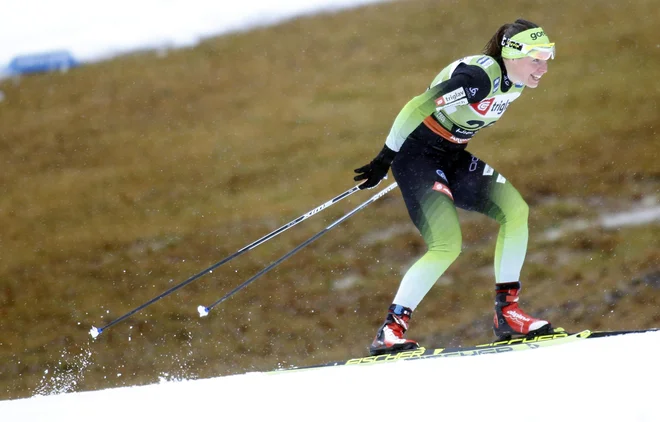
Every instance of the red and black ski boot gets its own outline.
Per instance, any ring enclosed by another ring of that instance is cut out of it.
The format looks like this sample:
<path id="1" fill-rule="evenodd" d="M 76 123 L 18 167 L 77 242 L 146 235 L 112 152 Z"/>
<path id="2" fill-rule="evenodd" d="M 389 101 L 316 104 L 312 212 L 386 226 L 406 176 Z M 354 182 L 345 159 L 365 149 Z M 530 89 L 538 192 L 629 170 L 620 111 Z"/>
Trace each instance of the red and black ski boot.
<path id="1" fill-rule="evenodd" d="M 392 353 L 405 350 L 409 350 L 419 348 L 418 343 L 413 340 L 405 339 L 404 334 L 408 328 L 408 324 L 412 314 L 412 310 L 400 305 L 392 304 L 388 310 L 388 314 L 384 323 L 378 331 L 376 336 L 369 349 L 371 355 L 373 356 Z"/>
<path id="2" fill-rule="evenodd" d="M 521 288 L 521 282 L 512 282 L 508 283 L 501 283 L 496 285 L 496 293 L 494 323 L 494 333 L 497 338 L 501 340 L 505 340 L 517 337 L 532 337 L 538 335 L 549 334 L 553 332 L 552 326 L 548 321 L 532 317 L 520 309 L 518 305 L 519 295 Z"/>

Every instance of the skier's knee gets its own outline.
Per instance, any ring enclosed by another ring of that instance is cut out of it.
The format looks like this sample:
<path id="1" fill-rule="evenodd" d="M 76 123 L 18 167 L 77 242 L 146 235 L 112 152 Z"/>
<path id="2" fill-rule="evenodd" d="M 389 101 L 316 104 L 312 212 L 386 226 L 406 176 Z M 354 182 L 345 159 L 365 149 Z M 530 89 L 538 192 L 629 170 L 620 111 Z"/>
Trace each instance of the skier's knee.
<path id="1" fill-rule="evenodd" d="M 516 225 L 527 224 L 528 220 L 529 212 L 529 207 L 527 203 L 521 197 L 515 204 L 515 205 L 508 208 L 497 220 L 500 225 L 507 224 L 514 224 Z"/>
<path id="2" fill-rule="evenodd" d="M 512 213 L 513 215 L 513 220 L 522 224 L 527 224 L 528 220 L 529 212 L 529 207 L 525 200 L 521 199 L 516 205 Z"/>
<path id="3" fill-rule="evenodd" d="M 453 261 L 457 259 L 461 252 L 462 246 L 462 241 L 456 241 L 458 242 L 435 244 L 429 246 L 429 252 L 437 256 L 442 256 L 443 259 Z"/>

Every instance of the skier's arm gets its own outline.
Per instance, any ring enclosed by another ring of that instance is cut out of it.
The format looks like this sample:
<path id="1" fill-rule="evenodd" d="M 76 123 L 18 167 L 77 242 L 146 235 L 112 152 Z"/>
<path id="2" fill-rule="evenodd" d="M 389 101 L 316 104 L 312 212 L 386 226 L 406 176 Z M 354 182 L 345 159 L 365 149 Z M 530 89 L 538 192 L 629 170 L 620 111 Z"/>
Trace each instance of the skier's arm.
<path id="1" fill-rule="evenodd" d="M 484 70 L 477 66 L 461 64 L 454 72 L 451 78 L 437 85 L 431 87 L 424 93 L 414 98 L 405 105 L 396 118 L 385 143 L 388 148 L 394 151 L 398 151 L 412 131 L 427 117 L 437 110 L 449 106 L 464 105 L 470 103 L 478 103 L 488 95 L 491 85 L 490 79 Z"/>
<path id="2" fill-rule="evenodd" d="M 386 175 L 398 151 L 410 133 L 427 117 L 437 110 L 448 106 L 471 103 L 478 103 L 488 95 L 491 85 L 490 79 L 484 70 L 476 66 L 462 64 L 457 67 L 450 79 L 439 84 L 431 87 L 424 93 L 414 98 L 404 107 L 396 118 L 390 133 L 380 153 L 368 164 L 354 170 L 358 174 L 354 177 L 355 181 L 366 180 L 360 185 L 361 189 L 372 188 L 379 184 Z"/>

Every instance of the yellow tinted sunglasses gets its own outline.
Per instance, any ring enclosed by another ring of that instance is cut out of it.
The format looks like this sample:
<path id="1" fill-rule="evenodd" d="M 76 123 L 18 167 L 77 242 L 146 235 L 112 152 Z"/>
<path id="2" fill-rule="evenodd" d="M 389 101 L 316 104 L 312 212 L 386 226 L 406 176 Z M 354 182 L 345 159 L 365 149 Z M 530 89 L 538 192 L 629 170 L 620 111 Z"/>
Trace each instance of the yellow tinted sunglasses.
<path id="1" fill-rule="evenodd" d="M 506 42 L 505 46 L 513 49 L 518 50 L 523 54 L 530 57 L 537 59 L 543 60 L 547 60 L 554 59 L 555 53 L 555 43 L 533 44 L 527 44 L 509 39 Z"/>

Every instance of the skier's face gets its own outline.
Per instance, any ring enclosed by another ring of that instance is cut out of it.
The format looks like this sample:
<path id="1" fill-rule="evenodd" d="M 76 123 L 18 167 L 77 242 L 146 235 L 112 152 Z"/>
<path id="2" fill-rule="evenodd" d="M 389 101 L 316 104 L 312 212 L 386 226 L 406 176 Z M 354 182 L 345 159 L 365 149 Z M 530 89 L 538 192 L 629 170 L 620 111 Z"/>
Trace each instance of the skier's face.
<path id="1" fill-rule="evenodd" d="M 541 78 L 548 70 L 547 60 L 545 60 L 529 57 L 522 57 L 524 58 L 512 59 L 504 59 L 508 75 L 512 82 L 519 84 L 523 84 L 530 88 L 536 88 L 538 85 Z"/>

